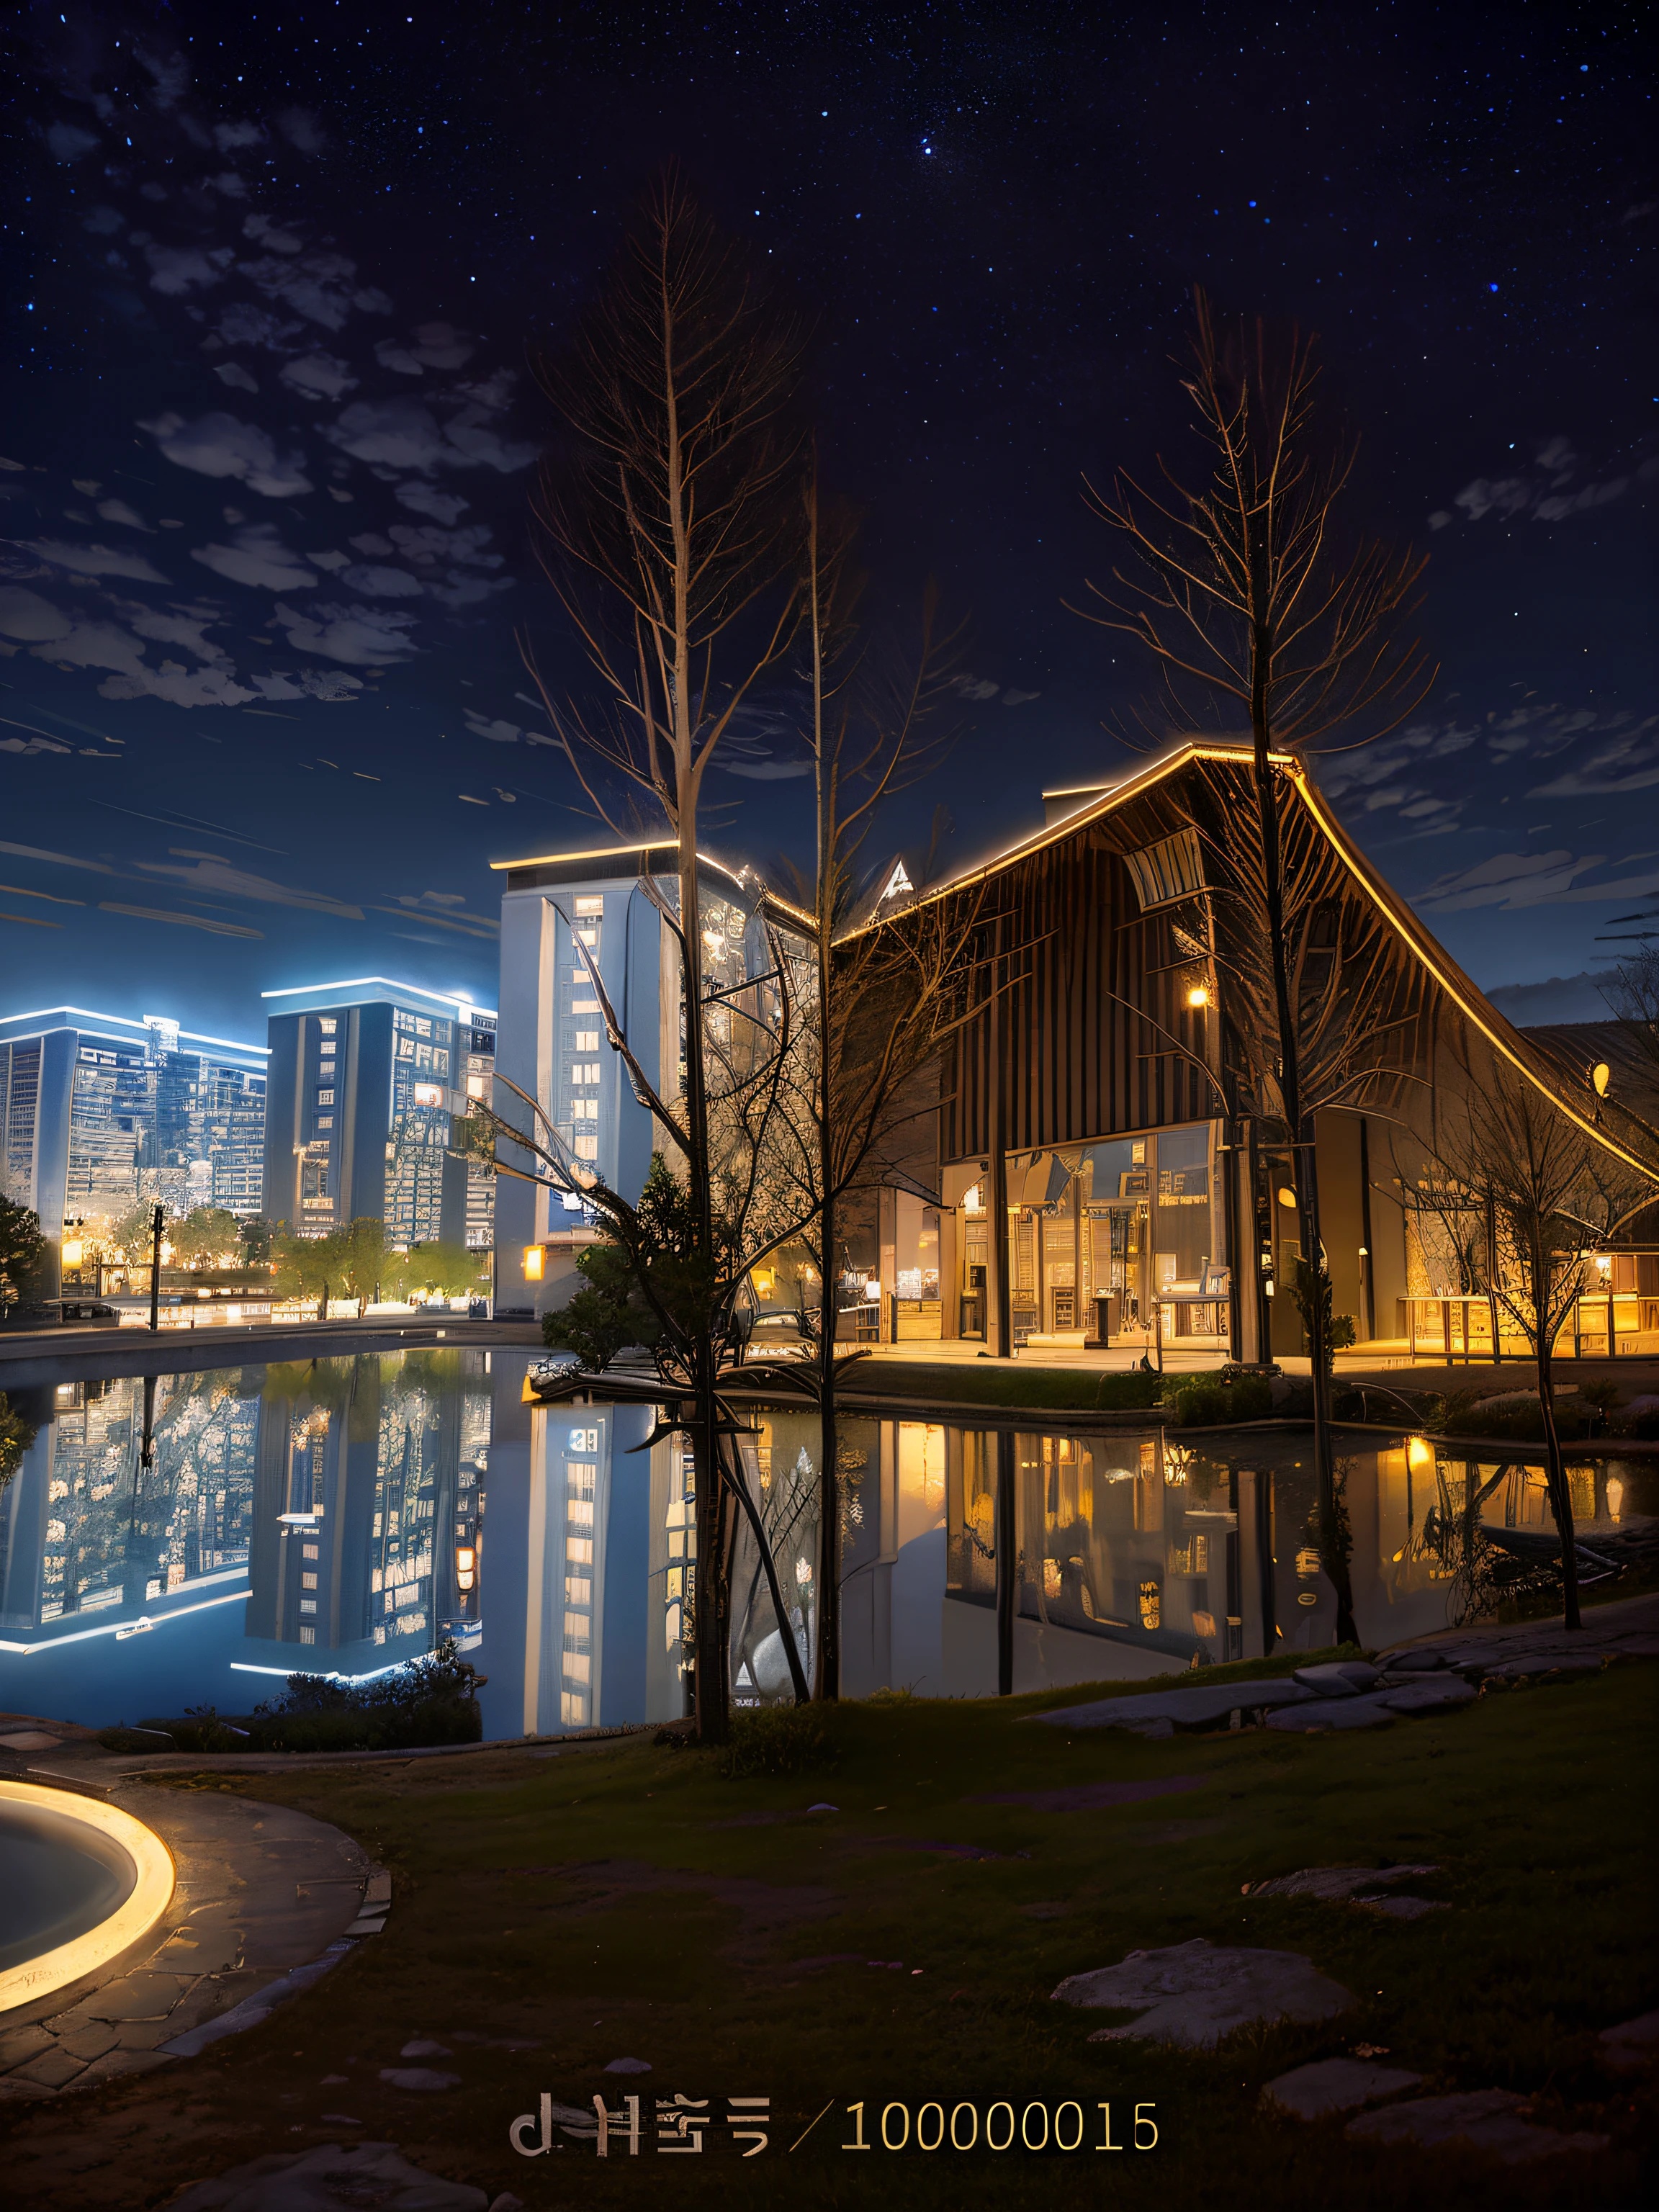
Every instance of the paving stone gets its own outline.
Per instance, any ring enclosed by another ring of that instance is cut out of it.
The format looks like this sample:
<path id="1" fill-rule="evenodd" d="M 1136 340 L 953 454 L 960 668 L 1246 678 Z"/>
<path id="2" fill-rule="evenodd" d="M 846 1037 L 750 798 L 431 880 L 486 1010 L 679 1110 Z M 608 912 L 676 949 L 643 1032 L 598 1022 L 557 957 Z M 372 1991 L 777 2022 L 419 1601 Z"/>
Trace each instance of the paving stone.
<path id="1" fill-rule="evenodd" d="M 1327 1901 L 1342 1901 L 1368 1891 L 1384 1888 L 1401 1880 L 1431 1875 L 1440 1871 L 1437 1865 L 1421 1863 L 1382 1869 L 1344 1867 L 1308 1869 L 1246 1886 L 1244 1893 L 1253 1897 L 1273 1895 L 1308 1895 Z"/>
<path id="2" fill-rule="evenodd" d="M 1068 1977 L 1051 1993 L 1057 2002 L 1095 2008 L 1143 2008 L 1143 2016 L 1130 2027 L 1097 2031 L 1091 2042 L 1141 2038 L 1195 2047 L 1212 2047 L 1232 2030 L 1261 2020 L 1312 2022 L 1330 2017 L 1356 2002 L 1352 1992 L 1317 1972 L 1305 1956 L 1293 1952 L 1213 1945 L 1201 1937 L 1180 1946 L 1130 1953 L 1118 1966 Z"/>
<path id="3" fill-rule="evenodd" d="M 44 2087 L 54 2089 L 60 2087 L 86 2070 L 87 2062 L 67 2052 L 54 2045 L 14 2070 L 14 2078 L 29 2081 Z"/>
<path id="4" fill-rule="evenodd" d="M 126 1976 L 94 1993 L 87 2002 L 86 2009 L 91 2017 L 102 2021 L 164 2019 L 172 2013 L 189 1981 L 182 1977 L 157 1972 L 140 1971 Z"/>
<path id="5" fill-rule="evenodd" d="M 89 2086 L 99 2081 L 152 2071 L 173 2063 L 165 2054 L 152 2051 L 135 2051 L 118 2047 L 91 2062 L 73 2086 L 77 2089 Z"/>
<path id="6" fill-rule="evenodd" d="M 1352 1729 L 1388 1724 L 1395 1716 L 1390 1712 L 1384 1698 L 1380 1694 L 1345 1699 L 1316 1698 L 1313 1705 L 1273 1711 L 1265 1717 L 1267 1728 L 1286 1733 L 1320 1733 L 1330 1729 Z"/>
<path id="7" fill-rule="evenodd" d="M 1451 1663 L 1446 1653 L 1428 1647 L 1387 1654 L 1387 1671 L 1412 1673 L 1440 1671 Z"/>
<path id="8" fill-rule="evenodd" d="M 389 1872 L 377 1869 L 371 1873 L 363 1890 L 363 1903 L 366 1907 L 376 1905 L 389 1905 L 392 1896 L 392 1878 Z"/>
<path id="9" fill-rule="evenodd" d="M 1348 1698 L 1375 1688 L 1382 1679 L 1379 1670 L 1362 1662 L 1337 1662 L 1295 1669 L 1291 1680 L 1322 1696 Z"/>
<path id="10" fill-rule="evenodd" d="M 489 2200 L 485 2191 L 426 2172 L 404 2160 L 392 2142 L 369 2142 L 343 2146 L 330 2144 L 294 2155 L 270 2154 L 231 2169 L 217 2179 L 198 2183 L 172 2200 L 168 2212 L 334 2212 L 334 2209 L 378 2204 L 396 2208 L 396 2212 L 486 2212 Z"/>
<path id="11" fill-rule="evenodd" d="M 1605 1662 L 1599 1653 L 1552 1654 L 1542 1653 L 1510 1659 L 1489 1669 L 1489 1676 L 1505 1680 L 1542 1677 L 1553 1674 L 1562 1674 L 1600 1672 Z"/>
<path id="12" fill-rule="evenodd" d="M 1431 1682 L 1413 1683 L 1387 1691 L 1382 1696 L 1382 1703 L 1390 1712 L 1417 1713 L 1447 1709 L 1472 1701 L 1477 1694 L 1471 1686 L 1455 1674 L 1449 1678 Z"/>
<path id="13" fill-rule="evenodd" d="M 1408 1895 L 1388 1897 L 1357 1897 L 1352 1901 L 1358 1907 L 1391 1917 L 1410 1922 L 1451 1907 L 1444 1901 L 1432 1901 Z"/>
<path id="14" fill-rule="evenodd" d="M 1304 2065 L 1265 2085 L 1263 2099 L 1300 2119 L 1310 2120 L 1376 2104 L 1419 2084 L 1422 2077 L 1416 2073 L 1347 2058 L 1338 2058 Z"/>
<path id="15" fill-rule="evenodd" d="M 0 2072 L 7 2071 L 52 2045 L 56 2039 L 49 2029 L 40 2024 L 29 2024 L 0 2033 Z"/>
<path id="16" fill-rule="evenodd" d="M 1659 2064 L 1659 2011 L 1654 2011 L 1603 2031 L 1598 2039 L 1603 2063 L 1616 2072 L 1634 2072 Z"/>
<path id="17" fill-rule="evenodd" d="M 604 2069 L 606 2073 L 626 2074 L 640 2074 L 653 2070 L 650 2063 L 630 2057 L 623 2057 L 609 2063 Z"/>
<path id="18" fill-rule="evenodd" d="M 447 2090 L 459 2085 L 461 2076 L 419 2066 L 380 2069 L 380 2078 L 393 2087 L 410 2093 L 433 2093 Z"/>
<path id="19" fill-rule="evenodd" d="M 58 2038 L 58 2047 L 85 2062 L 94 2060 L 121 2042 L 120 2027 L 112 2023 L 94 2023 Z"/>
<path id="20" fill-rule="evenodd" d="M 1607 2136 L 1584 2133 L 1568 2135 L 1530 2124 L 1522 2115 L 1526 2100 L 1512 2093 L 1496 2089 L 1414 2100 L 1364 2114 L 1349 2123 L 1345 2132 L 1351 2140 L 1390 2143 L 1406 2142 L 1425 2148 L 1461 2141 L 1492 2153 L 1510 2165 L 1570 2152 L 1589 2154 L 1607 2148 Z"/>
<path id="21" fill-rule="evenodd" d="M 1224 1685 L 1127 1695 L 1041 1713 L 1031 1717 L 1044 1724 L 1060 1728 L 1108 1727 L 1155 1721 L 1166 1721 L 1173 1726 L 1200 1727 L 1225 1719 L 1232 1711 L 1311 1704 L 1319 1694 L 1287 1678 L 1272 1678 Z"/>
<path id="22" fill-rule="evenodd" d="M 399 2055 L 405 2058 L 446 2057 L 452 2055 L 450 2049 L 440 2042 L 427 2039 L 416 2039 L 405 2044 L 402 2048 Z"/>
<path id="23" fill-rule="evenodd" d="M 0 1736 L 0 1747 L 16 1752 L 30 1752 L 61 1747 L 62 1738 L 39 1731 L 23 1731 Z"/>

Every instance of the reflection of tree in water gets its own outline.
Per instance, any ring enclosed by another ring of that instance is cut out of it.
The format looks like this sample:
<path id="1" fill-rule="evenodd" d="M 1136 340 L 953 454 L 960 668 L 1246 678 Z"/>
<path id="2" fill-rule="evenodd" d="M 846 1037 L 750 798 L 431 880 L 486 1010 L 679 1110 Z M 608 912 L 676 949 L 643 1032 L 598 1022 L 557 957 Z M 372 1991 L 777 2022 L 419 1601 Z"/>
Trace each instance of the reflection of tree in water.
<path id="1" fill-rule="evenodd" d="M 759 1551 L 746 1524 L 738 1528 L 732 1583 L 732 1664 L 733 1682 L 744 1680 L 762 1697 L 788 1693 L 787 1663 L 781 1648 L 769 1655 L 764 1647 L 784 1632 L 793 1635 L 809 1676 L 812 1668 L 813 1563 L 817 1556 L 817 1471 L 813 1459 L 804 1443 L 781 1472 L 745 1438 L 738 1443 L 744 1476 L 759 1503 L 760 1517 L 775 1563 L 788 1623 L 777 1620 Z M 846 1450 L 837 1455 L 845 1468 Z"/>
<path id="2" fill-rule="evenodd" d="M 1559 1578 L 1548 1561 L 1521 1560 L 1484 1533 L 1481 1507 L 1519 1469 L 1516 1462 L 1500 1463 L 1486 1480 L 1479 1462 L 1451 1462 L 1436 1455 L 1436 1497 L 1418 1531 L 1407 1540 L 1407 1556 L 1415 1561 L 1432 1561 L 1449 1584 L 1448 1609 L 1452 1624 L 1460 1626 L 1494 1614 L 1502 1602 L 1534 1593 L 1553 1592 Z"/>

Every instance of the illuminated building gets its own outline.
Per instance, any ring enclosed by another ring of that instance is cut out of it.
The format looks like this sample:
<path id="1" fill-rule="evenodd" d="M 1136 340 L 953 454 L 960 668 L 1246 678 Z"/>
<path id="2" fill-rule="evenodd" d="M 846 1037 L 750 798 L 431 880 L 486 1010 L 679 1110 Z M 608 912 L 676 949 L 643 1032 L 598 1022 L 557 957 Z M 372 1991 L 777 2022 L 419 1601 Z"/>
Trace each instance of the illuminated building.
<path id="1" fill-rule="evenodd" d="M 0 1186 L 12 1200 L 35 1210 L 56 1253 L 64 1221 L 106 1229 L 140 1201 L 160 1200 L 176 1215 L 198 1206 L 221 1206 L 244 1218 L 261 1212 L 265 1141 L 267 1050 L 186 1030 L 162 1016 L 133 1019 L 65 1006 L 0 1018 Z"/>
<path id="2" fill-rule="evenodd" d="M 657 898 L 673 912 L 679 896 L 673 846 L 651 842 L 492 864 L 502 873 L 501 1073 L 540 1104 L 576 1170 L 589 1169 L 627 1199 L 636 1198 L 662 1137 L 606 1038 L 605 1017 L 592 969 L 648 1083 L 667 1103 L 682 1095 L 683 1018 L 680 960 Z M 575 1255 L 595 1233 L 580 1201 L 507 1176 L 497 1179 L 496 1312 L 547 1310 L 568 1297 Z M 766 922 L 786 930 L 805 920 L 775 897 L 756 875 L 704 856 L 700 862 L 703 961 L 707 991 L 730 994 L 754 978 L 757 1015 L 766 1019 L 763 978 L 774 962 Z M 714 1048 L 736 1055 L 758 1031 L 726 1005 L 713 1005 L 707 1017 Z M 495 1103 L 507 1119 L 520 1121 L 525 1110 L 503 1087 Z"/>
<path id="3" fill-rule="evenodd" d="M 271 1070 L 265 1163 L 265 1211 L 303 1236 L 319 1237 L 362 1217 L 384 1221 L 388 1241 L 398 1246 L 465 1240 L 489 1218 L 482 1202 L 470 1197 L 467 1164 L 450 1150 L 453 1120 L 465 1113 L 471 1072 L 491 1059 L 495 1016 L 462 1000 L 377 977 L 266 993 Z"/>

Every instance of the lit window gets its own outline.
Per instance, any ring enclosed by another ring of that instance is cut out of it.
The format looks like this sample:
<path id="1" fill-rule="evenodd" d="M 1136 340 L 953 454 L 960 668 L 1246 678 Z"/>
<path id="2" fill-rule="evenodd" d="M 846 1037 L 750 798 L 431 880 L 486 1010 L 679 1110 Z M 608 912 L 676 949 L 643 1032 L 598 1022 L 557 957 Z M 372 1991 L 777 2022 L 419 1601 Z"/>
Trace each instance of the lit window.
<path id="1" fill-rule="evenodd" d="M 575 1099 L 572 1103 L 571 1113 L 573 1120 L 597 1120 L 599 1116 L 599 1103 L 598 1099 Z"/>
<path id="2" fill-rule="evenodd" d="M 317 1103 L 320 1106 L 332 1105 L 335 1102 L 335 1092 L 331 1087 L 319 1090 L 317 1095 Z"/>
<path id="3" fill-rule="evenodd" d="M 319 1018 L 319 1026 L 320 1033 L 325 1036 L 332 1036 L 337 1030 L 337 1020 L 333 1018 Z"/>
<path id="4" fill-rule="evenodd" d="M 578 1133 L 573 1139 L 573 1150 L 577 1158 L 586 1161 L 596 1160 L 598 1156 L 598 1134 L 587 1133 Z"/>
<path id="5" fill-rule="evenodd" d="M 578 929 L 577 934 L 582 943 L 589 948 L 597 948 L 599 941 L 599 933 L 597 927 Z"/>
<path id="6" fill-rule="evenodd" d="M 600 1036 L 599 1030 L 576 1030 L 574 1035 L 574 1049 L 579 1052 L 594 1052 L 599 1048 Z"/>
<path id="7" fill-rule="evenodd" d="M 300 1612 L 303 1614 L 314 1614 L 317 1609 L 317 1601 L 315 1598 L 302 1597 L 300 1601 Z"/>
<path id="8" fill-rule="evenodd" d="M 321 1115 L 317 1117 L 315 1126 L 318 1130 L 331 1130 L 334 1125 L 332 1115 Z"/>
<path id="9" fill-rule="evenodd" d="M 570 1011 L 574 1014 L 592 1014 L 600 1012 L 597 1000 L 583 997 L 572 1000 Z M 584 976 L 576 980 L 585 981 Z"/>
<path id="10" fill-rule="evenodd" d="M 470 1098 L 481 1099 L 485 1096 L 487 1079 L 483 1075 L 469 1075 L 466 1083 L 466 1093 Z"/>
<path id="11" fill-rule="evenodd" d="M 568 1534 L 565 1543 L 565 1556 L 569 1565 L 591 1566 L 593 1559 L 592 1539 Z"/>
<path id="12" fill-rule="evenodd" d="M 315 1590 L 319 1585 L 319 1577 L 316 1572 L 306 1572 L 301 1575 L 301 1589 L 307 1590 Z"/>
<path id="13" fill-rule="evenodd" d="M 599 895 L 580 895 L 574 901 L 574 911 L 579 915 L 603 915 L 603 896 Z"/>
<path id="14" fill-rule="evenodd" d="M 442 1086 L 434 1084 L 417 1084 L 413 1088 L 414 1103 L 419 1106 L 437 1106 L 442 1103 Z"/>
<path id="15" fill-rule="evenodd" d="M 319 1547 L 315 1544 L 307 1544 L 302 1547 L 302 1557 L 307 1560 L 314 1560 L 319 1558 Z"/>
<path id="16" fill-rule="evenodd" d="M 571 1068 L 570 1080 L 574 1085 L 595 1085 L 600 1081 L 600 1062 L 573 1062 Z"/>
<path id="17" fill-rule="evenodd" d="M 311 1626 L 301 1626 L 299 1633 L 299 1641 L 301 1645 L 315 1645 L 315 1627 Z M 377 1640 L 383 1640 L 383 1633 L 377 1631 Z"/>

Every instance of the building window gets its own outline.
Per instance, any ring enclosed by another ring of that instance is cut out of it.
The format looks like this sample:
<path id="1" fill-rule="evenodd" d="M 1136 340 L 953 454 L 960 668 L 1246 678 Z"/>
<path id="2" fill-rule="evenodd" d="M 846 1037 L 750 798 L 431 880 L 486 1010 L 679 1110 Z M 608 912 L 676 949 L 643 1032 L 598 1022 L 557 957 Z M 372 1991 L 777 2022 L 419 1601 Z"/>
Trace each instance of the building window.
<path id="1" fill-rule="evenodd" d="M 299 1641 L 301 1645 L 315 1645 L 315 1628 L 312 1626 L 301 1626 L 299 1633 Z"/>
<path id="2" fill-rule="evenodd" d="M 1205 888 L 1201 849 L 1195 831 L 1187 828 L 1149 848 L 1123 855 L 1144 913 L 1177 902 Z"/>
<path id="3" fill-rule="evenodd" d="M 334 1125 L 334 1117 L 331 1115 L 320 1115 L 316 1118 L 315 1126 L 318 1130 L 331 1130 Z"/>
<path id="4" fill-rule="evenodd" d="M 573 1120 L 597 1120 L 599 1116 L 599 1103 L 597 1099 L 585 1099 L 580 1098 L 571 1102 L 571 1116 Z"/>
<path id="5" fill-rule="evenodd" d="M 595 1161 L 598 1156 L 598 1138 L 596 1133 L 576 1133 L 573 1141 L 573 1150 L 576 1158 L 585 1161 Z"/>
<path id="6" fill-rule="evenodd" d="M 599 1031 L 580 1029 L 574 1033 L 574 1048 L 579 1052 L 592 1052 L 599 1050 L 600 1043 Z"/>
<path id="7" fill-rule="evenodd" d="M 571 1066 L 570 1080 L 574 1085 L 597 1085 L 600 1079 L 600 1062 L 575 1062 Z"/>
<path id="8" fill-rule="evenodd" d="M 300 1601 L 300 1610 L 302 1614 L 314 1614 L 317 1609 L 317 1601 L 315 1598 L 302 1597 Z"/>
<path id="9" fill-rule="evenodd" d="M 604 906 L 603 895 L 578 895 L 574 901 L 574 910 L 577 915 L 602 915 Z"/>
<path id="10" fill-rule="evenodd" d="M 320 1106 L 332 1105 L 335 1102 L 335 1092 L 331 1087 L 319 1090 L 317 1096 L 317 1103 Z"/>
<path id="11" fill-rule="evenodd" d="M 319 1577 L 317 1572 L 304 1572 L 301 1576 L 301 1589 L 307 1590 L 315 1590 L 319 1585 Z"/>
<path id="12" fill-rule="evenodd" d="M 320 1034 L 325 1036 L 332 1036 L 337 1030 L 337 1021 L 335 1018 L 319 1018 L 319 1028 Z"/>

